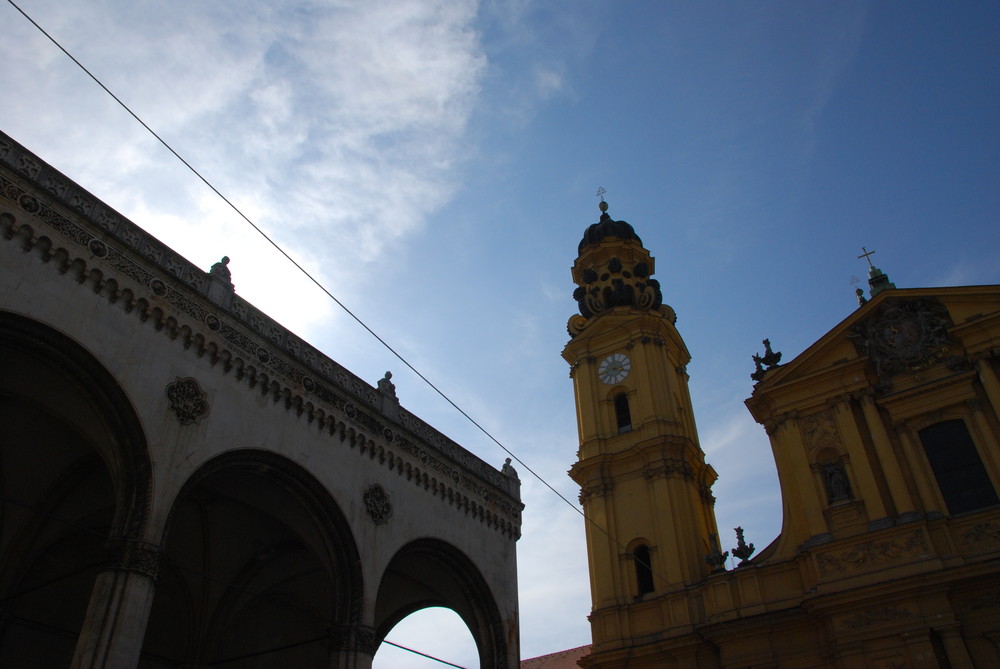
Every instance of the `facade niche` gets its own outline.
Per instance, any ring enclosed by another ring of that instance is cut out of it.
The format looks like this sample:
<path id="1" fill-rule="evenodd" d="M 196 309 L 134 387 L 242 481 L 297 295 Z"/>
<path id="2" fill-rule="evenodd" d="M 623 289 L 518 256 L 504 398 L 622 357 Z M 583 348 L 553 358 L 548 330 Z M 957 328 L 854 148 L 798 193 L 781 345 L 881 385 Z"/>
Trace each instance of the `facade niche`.
<path id="1" fill-rule="evenodd" d="M 828 503 L 833 504 L 853 499 L 850 481 L 843 463 L 839 461 L 826 461 L 822 466 L 828 499 Z"/>
<path id="2" fill-rule="evenodd" d="M 919 431 L 919 436 L 942 496 L 950 513 L 954 515 L 986 508 L 1000 504 L 997 494 L 964 421 L 960 419 L 952 419 L 931 425 Z"/>

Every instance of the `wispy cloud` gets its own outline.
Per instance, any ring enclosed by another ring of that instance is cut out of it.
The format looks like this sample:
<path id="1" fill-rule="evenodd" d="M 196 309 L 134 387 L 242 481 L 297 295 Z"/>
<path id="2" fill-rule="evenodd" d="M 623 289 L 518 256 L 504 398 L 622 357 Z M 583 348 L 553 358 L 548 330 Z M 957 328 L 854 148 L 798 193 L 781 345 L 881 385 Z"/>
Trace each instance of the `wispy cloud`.
<path id="1" fill-rule="evenodd" d="M 476 2 L 428 0 L 421 2 L 266 3 L 224 5 L 184 2 L 181 7 L 111 2 L 98 13 L 91 7 L 39 3 L 27 9 L 59 40 L 237 205 L 252 211 L 258 223 L 327 281 L 336 282 L 381 258 L 385 249 L 421 227 L 456 190 L 463 153 L 461 140 L 475 101 L 486 60 L 474 27 Z M 158 236 L 176 237 L 176 248 L 186 256 L 231 254 L 248 250 L 240 238 L 253 234 L 248 228 L 228 230 L 224 240 L 168 232 L 201 232 L 220 215 L 198 180 L 178 172 L 170 157 L 90 81 L 18 15 L 6 17 L 16 37 L 0 44 L 0 55 L 19 68 L 2 76 L 19 80 L 18 90 L 33 89 L 38 97 L 5 107 L 0 117 L 6 130 L 81 180 L 95 160 L 103 166 L 101 182 L 86 185 L 131 216 L 151 213 L 138 203 L 154 203 L 162 220 L 140 221 Z M 185 185 L 170 197 L 161 196 L 164 169 Z M 242 293 L 269 309 L 288 299 L 248 293 L 244 281 Z M 85 141 L 65 142 L 66 131 Z M 247 258 L 249 267 L 263 264 Z"/>

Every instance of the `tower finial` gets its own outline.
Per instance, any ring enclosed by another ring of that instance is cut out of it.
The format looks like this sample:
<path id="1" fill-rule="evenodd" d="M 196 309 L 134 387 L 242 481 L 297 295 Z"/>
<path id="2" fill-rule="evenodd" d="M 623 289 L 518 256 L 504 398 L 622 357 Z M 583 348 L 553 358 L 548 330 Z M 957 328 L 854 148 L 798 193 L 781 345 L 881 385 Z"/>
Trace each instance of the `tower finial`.
<path id="1" fill-rule="evenodd" d="M 602 213 L 606 213 L 608 209 L 608 203 L 605 201 L 604 196 L 607 192 L 605 188 L 599 187 L 596 192 L 596 196 L 600 198 L 599 208 Z"/>
<path id="2" fill-rule="evenodd" d="M 858 256 L 859 259 L 863 257 L 868 261 L 869 267 L 869 277 L 870 295 L 873 297 L 885 289 L 894 289 L 895 286 L 884 273 L 871 262 L 870 257 L 875 251 L 869 251 L 862 246 L 863 254 Z"/>

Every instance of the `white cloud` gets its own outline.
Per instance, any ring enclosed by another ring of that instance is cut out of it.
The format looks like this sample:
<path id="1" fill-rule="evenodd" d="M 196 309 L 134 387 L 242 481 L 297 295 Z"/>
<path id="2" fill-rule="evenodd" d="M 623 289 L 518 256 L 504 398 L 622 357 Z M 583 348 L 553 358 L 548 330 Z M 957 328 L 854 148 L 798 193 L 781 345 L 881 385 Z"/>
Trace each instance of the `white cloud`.
<path id="1" fill-rule="evenodd" d="M 313 268 L 324 267 L 327 282 L 345 278 L 334 268 L 377 261 L 386 249 L 417 229 L 454 194 L 463 152 L 461 140 L 477 94 L 485 59 L 474 28 L 476 3 L 428 0 L 423 2 L 266 3 L 223 5 L 186 2 L 163 6 L 147 3 L 110 2 L 101 8 L 38 2 L 27 10 L 240 208 L 254 210 L 257 222 Z M 150 214 L 140 200 L 163 213 L 167 204 L 157 195 L 165 169 L 184 186 L 164 215 L 192 219 L 204 188 L 194 177 L 176 173 L 168 156 L 91 82 L 18 16 L 10 24 L 17 37 L 0 44 L 0 56 L 20 67 L 3 74 L 8 90 L 33 90 L 40 115 L 26 104 L 6 105 L 0 120 L 7 131 L 131 217 Z M 214 240 L 198 237 L 176 245 L 185 256 Z M 88 176 L 95 161 L 100 164 L 101 177 Z M 67 90 L 77 104 L 67 106 Z M 78 140 L 66 142 L 65 129 Z M 211 255 L 231 252 L 219 247 Z M 121 201 L 137 205 L 128 211 Z"/>

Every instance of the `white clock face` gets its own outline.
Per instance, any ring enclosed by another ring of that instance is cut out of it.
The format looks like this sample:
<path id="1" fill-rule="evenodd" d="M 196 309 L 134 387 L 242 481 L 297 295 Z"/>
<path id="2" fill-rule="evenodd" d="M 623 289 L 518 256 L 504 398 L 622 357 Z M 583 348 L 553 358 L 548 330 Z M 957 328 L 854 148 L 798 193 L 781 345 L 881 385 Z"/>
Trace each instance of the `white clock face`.
<path id="1" fill-rule="evenodd" d="M 632 364 L 626 354 L 618 353 L 610 355 L 600 363 L 598 374 L 601 381 L 607 384 L 615 384 L 620 382 L 626 378 L 629 373 Z"/>

